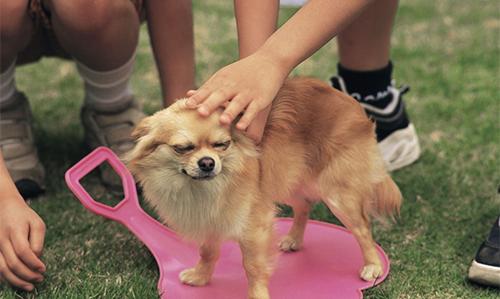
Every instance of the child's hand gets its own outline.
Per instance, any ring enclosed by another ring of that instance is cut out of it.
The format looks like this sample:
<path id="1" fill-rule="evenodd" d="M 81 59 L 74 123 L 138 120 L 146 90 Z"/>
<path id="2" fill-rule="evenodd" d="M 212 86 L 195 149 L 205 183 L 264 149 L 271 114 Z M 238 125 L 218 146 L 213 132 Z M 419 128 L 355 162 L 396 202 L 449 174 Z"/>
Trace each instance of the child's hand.
<path id="1" fill-rule="evenodd" d="M 0 200 L 1 204 L 0 213 L 0 280 L 4 280 L 16 287 L 28 291 L 33 291 L 34 283 L 43 281 L 43 274 L 46 269 L 44 264 L 40 259 L 43 247 L 45 231 L 45 225 L 41 218 L 29 207 L 19 195 L 16 195 L 20 198 L 7 198 L 4 194 L 0 194 Z"/>
<path id="2" fill-rule="evenodd" d="M 279 64 L 266 56 L 256 52 L 256 53 L 223 68 L 217 72 L 197 90 L 188 92 L 189 99 L 187 103 L 188 108 L 197 108 L 200 115 L 207 116 L 219 107 L 226 106 L 220 120 L 223 125 L 229 125 L 240 113 L 244 111 L 243 115 L 236 125 L 236 128 L 240 130 L 248 130 L 248 135 L 256 141 L 260 141 L 269 111 L 269 107 L 279 90 L 288 74 L 289 70 Z M 259 121 L 254 122 L 255 118 Z"/>

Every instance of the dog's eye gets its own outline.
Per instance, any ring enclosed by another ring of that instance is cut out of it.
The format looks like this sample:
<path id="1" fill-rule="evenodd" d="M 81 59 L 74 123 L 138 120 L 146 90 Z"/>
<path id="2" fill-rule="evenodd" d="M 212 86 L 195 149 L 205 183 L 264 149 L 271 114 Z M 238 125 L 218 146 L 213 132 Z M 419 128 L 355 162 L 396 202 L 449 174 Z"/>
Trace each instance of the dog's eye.
<path id="1" fill-rule="evenodd" d="M 172 146 L 175 152 L 179 153 L 180 154 L 184 154 L 189 152 L 193 150 L 194 150 L 195 146 L 191 144 L 189 145 L 176 145 Z"/>
<path id="2" fill-rule="evenodd" d="M 226 150 L 229 146 L 231 142 L 230 140 L 223 142 L 219 142 L 213 143 L 213 145 L 212 146 L 217 149 L 224 150 Z"/>

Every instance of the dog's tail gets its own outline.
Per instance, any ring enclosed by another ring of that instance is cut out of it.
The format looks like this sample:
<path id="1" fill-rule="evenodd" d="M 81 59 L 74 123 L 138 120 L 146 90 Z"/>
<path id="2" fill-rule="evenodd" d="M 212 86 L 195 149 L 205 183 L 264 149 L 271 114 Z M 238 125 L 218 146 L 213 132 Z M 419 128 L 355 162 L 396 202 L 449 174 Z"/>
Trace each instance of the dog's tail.
<path id="1" fill-rule="evenodd" d="M 391 177 L 387 175 L 384 180 L 375 185 L 375 200 L 374 205 L 376 217 L 381 217 L 385 216 L 393 220 L 395 216 L 399 216 L 400 208 L 402 201 L 402 196 L 400 190 Z"/>

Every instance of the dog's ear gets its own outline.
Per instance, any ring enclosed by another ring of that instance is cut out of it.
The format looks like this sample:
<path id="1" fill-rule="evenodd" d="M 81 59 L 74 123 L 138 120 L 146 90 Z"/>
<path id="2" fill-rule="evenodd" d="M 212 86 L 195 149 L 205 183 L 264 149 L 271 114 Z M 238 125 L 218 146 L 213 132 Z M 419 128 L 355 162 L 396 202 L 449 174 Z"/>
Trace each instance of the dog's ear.
<path id="1" fill-rule="evenodd" d="M 137 140 L 138 139 L 146 135 L 150 132 L 152 125 L 153 120 L 153 116 L 149 116 L 142 119 L 139 123 L 134 129 L 131 134 L 132 137 Z"/>
<path id="2" fill-rule="evenodd" d="M 256 158 L 260 155 L 258 146 L 257 146 L 253 140 L 244 134 L 244 133 L 233 127 L 231 132 L 234 144 L 244 155 L 249 157 Z"/>
<path id="3" fill-rule="evenodd" d="M 156 141 L 154 135 L 146 135 L 139 138 L 137 142 L 133 148 L 122 156 L 122 159 L 126 164 L 129 168 L 135 165 L 139 161 L 153 152 L 161 144 Z"/>
<path id="4" fill-rule="evenodd" d="M 154 119 L 152 115 L 141 120 L 131 134 L 131 136 L 135 139 L 136 143 L 134 147 L 121 158 L 126 163 L 129 168 L 133 166 L 139 160 L 153 152 L 159 144 L 156 140 L 154 134 L 150 134 L 152 130 L 152 126 Z"/>

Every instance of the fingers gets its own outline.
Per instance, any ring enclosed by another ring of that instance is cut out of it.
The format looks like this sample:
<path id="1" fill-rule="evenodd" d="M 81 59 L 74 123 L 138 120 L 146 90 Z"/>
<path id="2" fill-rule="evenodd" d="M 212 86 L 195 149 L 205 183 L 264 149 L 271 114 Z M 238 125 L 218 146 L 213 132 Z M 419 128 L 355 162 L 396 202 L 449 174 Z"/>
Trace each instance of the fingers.
<path id="1" fill-rule="evenodd" d="M 225 102 L 231 99 L 235 96 L 235 92 L 222 89 L 219 89 L 209 95 L 199 106 L 197 110 L 202 116 L 208 116 Z"/>
<path id="2" fill-rule="evenodd" d="M 252 101 L 248 106 L 244 114 L 235 127 L 240 130 L 246 130 L 250 124 L 254 119 L 256 116 L 258 112 L 260 112 L 261 108 L 258 102 L 256 101 Z"/>
<path id="3" fill-rule="evenodd" d="M 17 276 L 21 279 L 28 281 L 39 281 L 43 280 L 43 276 L 41 274 L 30 269 L 20 260 L 15 251 L 11 243 L 9 242 L 3 242 L 1 250 L 3 255 L 6 263 L 9 269 Z"/>
<path id="4" fill-rule="evenodd" d="M 271 106 L 269 105 L 263 110 L 263 101 L 255 100 L 243 93 L 235 94 L 229 91 L 219 90 L 209 94 L 204 89 L 200 89 L 186 102 L 186 106 L 190 106 L 194 104 L 200 114 L 206 117 L 219 107 L 225 107 L 224 111 L 220 117 L 221 124 L 226 125 L 230 125 L 233 121 L 241 112 L 245 110 L 243 115 L 236 125 L 236 128 L 240 130 L 247 130 L 247 135 L 257 143 L 259 143 L 263 135 L 266 122 Z M 204 100 L 201 99 L 205 96 Z"/>
<path id="5" fill-rule="evenodd" d="M 1 279 L 6 281 L 13 285 L 13 286 L 27 291 L 31 291 L 34 289 L 34 285 L 29 282 L 26 281 L 21 279 L 11 272 L 5 261 L 5 260 L 1 253 L 0 254 L 0 277 Z"/>
<path id="6" fill-rule="evenodd" d="M 45 272 L 45 266 L 32 249 L 26 237 L 28 235 L 27 231 L 25 235 L 17 234 L 11 235 L 11 240 L 13 248 L 19 259 L 27 266 L 32 270 L 39 272 Z"/>
<path id="7" fill-rule="evenodd" d="M 210 91 L 206 88 L 204 88 L 202 87 L 189 96 L 188 100 L 186 101 L 186 105 L 187 107 L 192 109 L 195 108 L 202 102 L 210 95 Z"/>
<path id="8" fill-rule="evenodd" d="M 188 90 L 186 94 L 187 97 L 190 97 L 194 95 L 197 91 L 198 90 Z"/>
<path id="9" fill-rule="evenodd" d="M 256 144 L 258 144 L 261 142 L 264 132 L 264 131 L 270 111 L 271 107 L 270 105 L 263 110 L 258 113 L 257 114 L 254 120 L 251 122 L 246 131 L 246 135 L 252 139 L 253 139 Z"/>
<path id="10" fill-rule="evenodd" d="M 249 100 L 245 97 L 241 95 L 237 95 L 228 103 L 223 113 L 220 118 L 221 123 L 224 125 L 229 125 L 245 108 L 248 104 Z"/>
<path id="11" fill-rule="evenodd" d="M 41 221 L 34 221 L 30 223 L 29 240 L 30 246 L 33 252 L 39 257 L 41 256 L 43 249 L 45 233 L 46 229 L 45 224 Z M 45 267 L 42 268 L 44 268 L 43 273 L 45 271 Z"/>
<path id="12" fill-rule="evenodd" d="M 7 260 L 8 260 L 8 258 L 3 256 L 3 252 L 1 253 L 0 254 L 0 277 L 15 287 L 28 291 L 32 291 L 34 289 L 34 285 L 30 282 L 29 283 L 29 279 L 25 279 L 19 276 L 13 272 L 12 268 L 9 264 Z M 40 281 L 44 278 L 43 277 L 37 280 Z"/>

